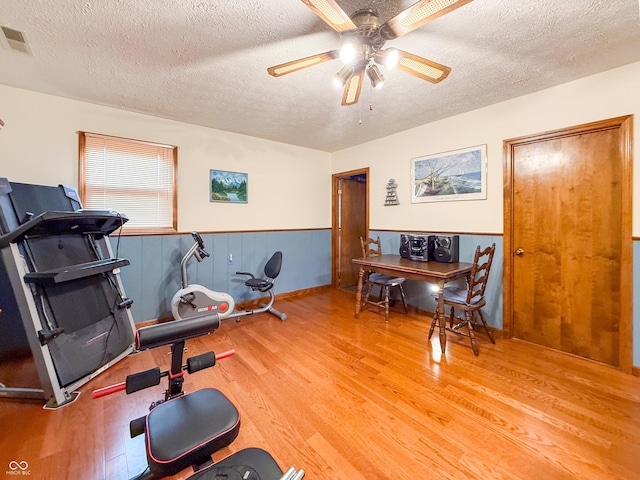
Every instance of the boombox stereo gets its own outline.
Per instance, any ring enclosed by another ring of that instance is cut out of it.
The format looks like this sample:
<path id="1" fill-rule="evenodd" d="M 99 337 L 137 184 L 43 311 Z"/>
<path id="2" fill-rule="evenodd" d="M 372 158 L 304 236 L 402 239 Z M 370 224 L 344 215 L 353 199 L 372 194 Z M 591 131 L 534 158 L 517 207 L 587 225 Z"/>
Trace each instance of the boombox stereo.
<path id="1" fill-rule="evenodd" d="M 435 261 L 445 263 L 459 262 L 459 235 L 446 235 L 424 234 L 417 235 L 401 234 L 400 255 L 404 258 L 419 261 Z"/>
<path id="2" fill-rule="evenodd" d="M 428 261 L 432 260 L 432 255 L 434 248 L 434 243 L 435 235 L 417 235 L 401 234 L 400 255 L 404 258 L 419 261 Z"/>

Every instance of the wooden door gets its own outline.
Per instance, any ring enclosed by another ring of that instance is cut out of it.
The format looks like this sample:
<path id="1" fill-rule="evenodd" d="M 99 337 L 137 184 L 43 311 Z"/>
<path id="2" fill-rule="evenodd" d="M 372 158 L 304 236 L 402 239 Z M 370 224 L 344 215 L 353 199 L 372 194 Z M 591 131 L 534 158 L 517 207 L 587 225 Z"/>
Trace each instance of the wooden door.
<path id="1" fill-rule="evenodd" d="M 368 234 L 367 207 L 367 171 L 362 172 L 346 172 L 334 177 L 334 217 L 333 221 L 334 283 L 338 288 L 348 288 L 357 285 L 358 279 L 358 269 L 351 260 L 362 256 L 359 238 Z"/>
<path id="2" fill-rule="evenodd" d="M 506 175 L 510 176 L 504 207 L 510 218 L 505 219 L 505 272 L 505 286 L 509 284 L 505 313 L 512 315 L 510 332 L 513 337 L 631 370 L 631 222 L 630 139 L 631 117 L 624 117 L 505 142 Z"/>

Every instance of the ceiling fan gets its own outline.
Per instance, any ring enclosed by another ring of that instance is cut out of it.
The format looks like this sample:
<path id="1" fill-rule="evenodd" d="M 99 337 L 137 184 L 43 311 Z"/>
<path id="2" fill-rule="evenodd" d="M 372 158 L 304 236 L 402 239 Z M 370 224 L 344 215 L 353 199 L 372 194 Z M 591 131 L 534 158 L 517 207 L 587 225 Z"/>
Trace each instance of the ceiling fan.
<path id="1" fill-rule="evenodd" d="M 473 0 L 421 0 L 384 23 L 381 22 L 376 11 L 372 9 L 360 9 L 349 17 L 334 0 L 300 0 L 325 22 L 341 34 L 341 49 L 328 51 L 267 68 L 269 75 L 277 77 L 320 64 L 340 57 L 345 64 L 333 79 L 337 84 L 344 87 L 342 106 L 350 106 L 358 102 L 365 74 L 369 77 L 373 88 L 377 87 L 384 82 L 384 77 L 376 64 L 382 64 L 389 68 L 396 66 L 405 72 L 432 83 L 437 83 L 445 79 L 452 70 L 448 67 L 413 54 L 394 48 L 382 49 L 387 41 L 397 38 L 418 28 L 427 23 L 472 1 Z"/>

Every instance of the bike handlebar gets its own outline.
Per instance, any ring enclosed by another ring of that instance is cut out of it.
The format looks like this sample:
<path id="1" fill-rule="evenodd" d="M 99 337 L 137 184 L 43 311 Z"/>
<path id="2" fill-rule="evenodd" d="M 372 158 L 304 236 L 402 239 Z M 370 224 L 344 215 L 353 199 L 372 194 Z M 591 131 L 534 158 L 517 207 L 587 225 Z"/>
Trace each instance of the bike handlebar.
<path id="1" fill-rule="evenodd" d="M 198 244 L 200 249 L 204 249 L 204 243 L 199 233 L 195 231 L 194 230 L 191 234 L 195 242 L 196 241 Z"/>

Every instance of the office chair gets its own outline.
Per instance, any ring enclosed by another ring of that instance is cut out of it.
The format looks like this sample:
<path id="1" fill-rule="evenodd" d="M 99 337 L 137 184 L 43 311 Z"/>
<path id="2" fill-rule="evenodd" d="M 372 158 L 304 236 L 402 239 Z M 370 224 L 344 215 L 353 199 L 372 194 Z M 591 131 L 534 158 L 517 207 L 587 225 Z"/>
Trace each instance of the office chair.
<path id="1" fill-rule="evenodd" d="M 394 277 L 384 274 L 373 272 L 369 272 L 366 279 L 367 285 L 366 293 L 361 308 L 361 312 L 365 308 L 367 304 L 383 308 L 385 313 L 385 322 L 388 322 L 389 316 L 389 312 L 390 292 L 392 287 L 398 287 L 406 314 L 408 310 L 402 284 L 407 280 L 401 277 Z M 369 238 L 365 239 L 361 236 L 360 239 L 362 252 L 364 259 L 382 255 L 381 243 L 379 237 L 375 240 Z M 378 286 L 380 290 L 377 301 L 371 301 L 370 297 L 373 286 Z"/>
<path id="2" fill-rule="evenodd" d="M 445 287 L 442 292 L 445 306 L 450 306 L 449 325 L 445 330 L 470 338 L 472 348 L 475 356 L 479 355 L 479 348 L 475 338 L 474 329 L 480 326 L 484 328 L 491 342 L 496 343 L 483 315 L 482 308 L 486 303 L 484 295 L 495 250 L 495 243 L 481 251 L 480 246 L 476 248 L 472 269 L 467 278 L 467 289 Z M 438 309 L 436 309 L 427 338 L 431 339 L 435 326 L 442 321 L 447 322 L 446 318 L 440 319 Z M 455 308 L 464 312 L 464 318 L 455 316 Z M 460 330 L 466 326 L 467 332 Z"/>

